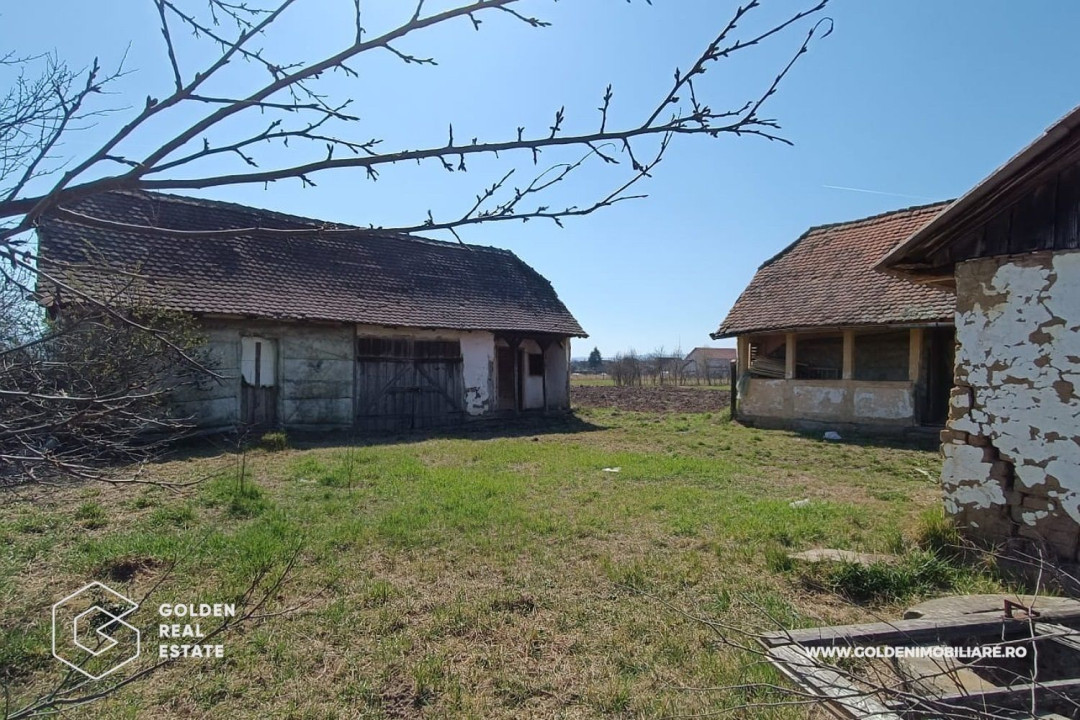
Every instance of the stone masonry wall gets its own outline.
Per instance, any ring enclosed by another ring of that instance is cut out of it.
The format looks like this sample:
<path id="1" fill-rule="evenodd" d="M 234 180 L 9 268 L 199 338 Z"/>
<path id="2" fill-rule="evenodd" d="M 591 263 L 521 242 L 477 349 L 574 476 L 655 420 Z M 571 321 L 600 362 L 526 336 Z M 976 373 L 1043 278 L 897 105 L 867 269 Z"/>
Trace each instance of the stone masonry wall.
<path id="1" fill-rule="evenodd" d="M 956 374 L 947 429 L 942 432 L 943 486 L 946 509 L 971 536 L 995 541 L 1017 536 L 1045 543 L 1064 562 L 1076 561 L 1080 536 L 1080 339 L 1080 251 L 1068 251 L 978 259 L 957 265 Z"/>

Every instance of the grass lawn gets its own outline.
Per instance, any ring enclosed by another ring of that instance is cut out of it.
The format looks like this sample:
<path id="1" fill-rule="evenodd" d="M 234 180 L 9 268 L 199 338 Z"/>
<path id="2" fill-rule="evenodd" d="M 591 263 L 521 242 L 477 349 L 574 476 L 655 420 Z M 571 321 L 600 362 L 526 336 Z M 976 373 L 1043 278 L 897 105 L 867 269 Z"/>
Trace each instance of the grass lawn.
<path id="1" fill-rule="evenodd" d="M 178 482 L 212 475 L 198 487 L 178 493 L 154 487 L 73 486 L 58 490 L 34 488 L 6 492 L 0 514 L 0 677 L 10 684 L 13 708 L 62 675 L 50 652 L 50 604 L 94 578 L 136 599 L 166 578 L 129 621 L 145 626 L 143 646 L 155 651 L 158 603 L 233 602 L 260 569 L 278 570 L 297 547 L 299 560 L 266 611 L 301 609 L 241 626 L 225 637 L 225 659 L 179 661 L 77 713 L 90 718 L 196 717 L 369 718 L 661 717 L 714 712 L 754 699 L 768 701 L 763 691 L 699 690 L 780 679 L 679 610 L 747 628 L 771 629 L 770 617 L 790 626 L 863 621 L 897 614 L 909 599 L 949 589 L 984 590 L 995 587 L 988 575 L 954 569 L 917 549 L 940 502 L 936 452 L 834 443 L 790 433 L 732 425 L 724 414 L 661 415 L 596 409 L 578 413 L 589 429 L 512 437 L 417 439 L 354 447 L 334 446 L 245 453 L 243 486 L 238 455 L 192 457 L 155 465 L 149 475 Z M 786 552 L 817 546 L 904 553 L 916 571 L 867 591 L 868 606 L 849 603 L 821 586 L 852 581 L 787 563 Z M 807 710 L 785 708 L 738 713 L 739 717 L 804 717 Z"/>
<path id="2" fill-rule="evenodd" d="M 592 386 L 615 387 L 614 380 L 609 376 L 592 375 L 575 373 L 571 375 L 570 383 L 574 386 L 582 386 L 587 387 Z"/>

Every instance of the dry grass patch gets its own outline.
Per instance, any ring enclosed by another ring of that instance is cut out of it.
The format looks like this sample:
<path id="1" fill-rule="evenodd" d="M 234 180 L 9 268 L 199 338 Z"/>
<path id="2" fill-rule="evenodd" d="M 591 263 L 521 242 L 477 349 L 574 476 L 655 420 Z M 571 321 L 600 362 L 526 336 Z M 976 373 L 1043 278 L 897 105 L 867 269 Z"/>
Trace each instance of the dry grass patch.
<path id="1" fill-rule="evenodd" d="M 672 607 L 744 627 L 769 628 L 769 616 L 791 626 L 857 621 L 898 611 L 902 601 L 871 597 L 869 607 L 858 607 L 804 581 L 798 570 L 769 563 L 776 552 L 822 546 L 886 552 L 917 543 L 922 513 L 938 503 L 934 480 L 939 469 L 936 454 L 914 449 L 825 443 L 809 437 L 733 426 L 722 413 L 657 415 L 591 409 L 581 414 L 596 431 L 501 438 L 428 439 L 371 445 L 249 451 L 244 459 L 212 455 L 163 463 L 149 472 L 173 481 L 213 475 L 191 492 L 78 486 L 8 495 L 0 519 L 1 678 L 8 677 L 16 702 L 56 680 L 60 670 L 48 655 L 48 607 L 62 591 L 99 578 L 137 596 L 163 577 L 155 602 L 225 602 L 237 596 L 260 568 L 277 567 L 299 546 L 299 562 L 272 604 L 275 611 L 300 604 L 300 610 L 245 626 L 227 637 L 224 661 L 177 663 L 83 712 L 86 717 L 354 717 L 377 718 L 658 717 L 715 712 L 747 701 L 746 692 L 687 690 L 780 680 L 773 672 L 724 647 L 714 633 Z M 154 636 L 155 604 L 150 602 L 132 616 Z M 988 575 L 957 572 L 950 582 L 990 587 Z M 785 707 L 760 717 L 802 717 L 801 710 Z M 914 591 L 935 593 L 940 584 L 926 582 Z M 810 505 L 792 508 L 790 502 L 808 497 Z"/>

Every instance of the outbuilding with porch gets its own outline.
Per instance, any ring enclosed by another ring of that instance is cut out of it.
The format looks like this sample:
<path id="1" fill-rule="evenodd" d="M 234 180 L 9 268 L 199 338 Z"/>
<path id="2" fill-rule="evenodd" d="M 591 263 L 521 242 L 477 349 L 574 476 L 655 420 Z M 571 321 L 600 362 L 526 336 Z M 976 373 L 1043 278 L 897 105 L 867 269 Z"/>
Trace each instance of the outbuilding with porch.
<path id="1" fill-rule="evenodd" d="M 737 338 L 737 412 L 739 419 L 757 425 L 895 432 L 922 426 L 940 426 L 945 422 L 952 379 L 954 296 L 949 290 L 917 284 L 877 272 L 872 268 L 882 255 L 940 212 L 944 202 L 892 212 L 849 222 L 813 227 L 783 251 L 763 264 L 712 338 Z"/>

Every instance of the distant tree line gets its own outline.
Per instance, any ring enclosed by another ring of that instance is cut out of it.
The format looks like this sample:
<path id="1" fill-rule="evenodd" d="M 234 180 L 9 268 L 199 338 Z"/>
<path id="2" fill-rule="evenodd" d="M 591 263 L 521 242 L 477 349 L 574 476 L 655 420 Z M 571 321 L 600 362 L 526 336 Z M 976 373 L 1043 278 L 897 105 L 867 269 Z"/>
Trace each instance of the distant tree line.
<path id="1" fill-rule="evenodd" d="M 587 374 L 606 375 L 618 386 L 716 384 L 729 382 L 730 372 L 727 362 L 695 362 L 684 355 L 680 347 L 670 352 L 661 347 L 650 353 L 640 354 L 634 349 L 618 353 L 612 358 L 604 359 L 597 347 L 593 349 L 586 360 L 577 360 L 572 363 L 572 372 Z"/>

